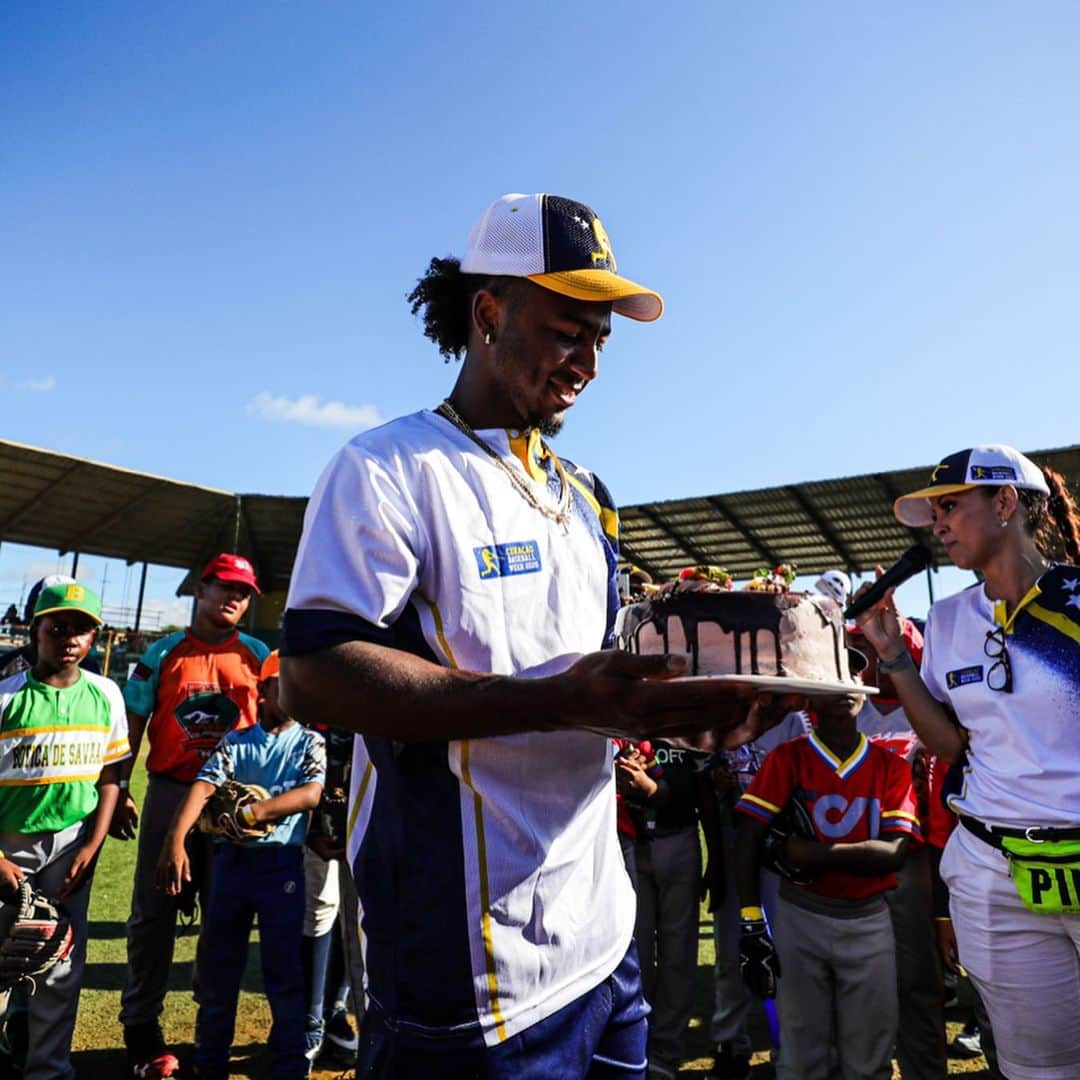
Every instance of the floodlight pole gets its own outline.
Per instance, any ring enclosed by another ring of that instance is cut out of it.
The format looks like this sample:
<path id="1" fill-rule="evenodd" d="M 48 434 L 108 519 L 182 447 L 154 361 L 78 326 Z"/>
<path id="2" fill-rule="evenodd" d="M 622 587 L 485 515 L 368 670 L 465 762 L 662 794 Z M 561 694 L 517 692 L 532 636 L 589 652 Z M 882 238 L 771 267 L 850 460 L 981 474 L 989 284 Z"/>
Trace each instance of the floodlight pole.
<path id="1" fill-rule="evenodd" d="M 134 632 L 138 632 L 140 628 L 144 597 L 148 568 L 148 563 L 144 562 L 142 566 L 134 625 Z"/>

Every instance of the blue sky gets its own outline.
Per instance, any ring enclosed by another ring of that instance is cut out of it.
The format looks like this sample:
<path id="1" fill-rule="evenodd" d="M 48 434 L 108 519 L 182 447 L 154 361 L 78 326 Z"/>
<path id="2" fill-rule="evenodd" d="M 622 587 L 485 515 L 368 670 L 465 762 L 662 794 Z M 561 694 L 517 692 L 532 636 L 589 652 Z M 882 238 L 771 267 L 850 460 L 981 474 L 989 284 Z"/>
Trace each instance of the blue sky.
<path id="1" fill-rule="evenodd" d="M 598 471 L 623 504 L 923 464 L 973 442 L 1004 441 L 1029 449 L 1076 442 L 1080 145 L 1076 138 L 1080 7 L 1070 3 L 831 4 L 445 4 L 233 3 L 9 4 L 0 9 L 0 291 L 0 387 L 4 437 L 229 490 L 305 494 L 332 451 L 359 428 L 440 400 L 455 378 L 409 314 L 404 296 L 431 256 L 461 252 L 471 221 L 501 192 L 547 190 L 585 200 L 603 216 L 622 270 L 665 294 L 667 315 L 650 327 L 618 320 L 598 378 L 574 408 L 556 449 Z M 0 603 L 17 590 L 28 565 L 56 555 L 0 547 Z M 176 576 L 165 570 L 151 580 L 152 595 L 167 599 Z"/>

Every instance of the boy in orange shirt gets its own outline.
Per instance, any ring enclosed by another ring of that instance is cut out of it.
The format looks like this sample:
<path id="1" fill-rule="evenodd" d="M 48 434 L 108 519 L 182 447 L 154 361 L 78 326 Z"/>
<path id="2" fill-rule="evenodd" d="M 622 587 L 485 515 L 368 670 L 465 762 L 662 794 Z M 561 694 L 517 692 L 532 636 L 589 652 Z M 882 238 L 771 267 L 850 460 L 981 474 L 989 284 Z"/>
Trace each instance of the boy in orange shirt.
<path id="1" fill-rule="evenodd" d="M 151 743 L 147 761 L 149 781 L 143 806 L 131 914 L 127 924 L 128 962 L 120 1012 L 131 1076 L 149 1080 L 176 1075 L 180 1063 L 167 1049 L 159 1022 L 172 963 L 176 920 L 182 899 L 155 888 L 155 867 L 172 819 L 203 764 L 226 732 L 255 723 L 260 667 L 270 651 L 264 643 L 237 630 L 258 587 L 251 563 L 239 556 L 221 553 L 204 568 L 196 593 L 196 607 L 191 627 L 153 643 L 124 687 L 133 756 L 120 785 L 125 788 L 144 733 Z M 193 836 L 190 842 L 198 864 L 192 878 L 205 904 L 209 881 L 209 846 L 205 837 Z M 112 834 L 121 838 L 133 837 L 140 817 L 126 789 L 113 822 Z M 195 983 L 197 997 L 201 950 L 196 959 Z"/>

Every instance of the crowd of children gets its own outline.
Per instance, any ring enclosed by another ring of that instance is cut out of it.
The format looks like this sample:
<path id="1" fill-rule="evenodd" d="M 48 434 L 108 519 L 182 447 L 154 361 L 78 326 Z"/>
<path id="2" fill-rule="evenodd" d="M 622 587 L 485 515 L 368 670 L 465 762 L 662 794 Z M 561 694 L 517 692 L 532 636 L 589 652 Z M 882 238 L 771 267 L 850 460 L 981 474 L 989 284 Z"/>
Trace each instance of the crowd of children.
<path id="1" fill-rule="evenodd" d="M 327 780 L 327 741 L 334 751 L 329 769 L 336 788 L 347 787 L 351 736 L 298 726 L 280 707 L 278 655 L 237 629 L 257 584 L 247 560 L 222 554 L 207 566 L 199 586 L 192 627 L 154 643 L 123 688 L 87 667 L 96 629 L 102 622 L 100 599 L 91 589 L 68 578 L 47 579 L 30 599 L 28 645 L 0 657 L 0 899 L 11 900 L 21 880 L 62 903 L 75 933 L 72 952 L 37 981 L 17 984 L 4 1015 L 7 1064 L 28 1080 L 59 1080 L 76 1075 L 69 1056 L 87 947 L 87 910 L 94 867 L 106 837 L 139 838 L 121 1013 L 130 1075 L 145 1078 L 180 1076 L 227 1080 L 240 985 L 252 923 L 259 922 L 263 982 L 274 1020 L 267 1040 L 273 1077 L 285 1080 L 309 1075 L 312 1061 L 325 1049 L 346 1066 L 354 1059 L 358 1040 L 348 1017 L 349 996 L 360 975 L 355 895 L 338 869 L 345 822 L 328 823 L 318 812 Z M 193 987 L 198 1007 L 193 1058 L 183 1066 L 164 1043 L 160 1020 L 171 967 L 177 914 L 194 911 L 201 904 L 200 933 Z M 259 786 L 268 796 L 243 808 L 233 835 L 212 837 L 194 828 L 209 797 L 228 780 Z M 133 760 L 144 734 L 148 740 L 149 787 L 140 812 L 127 791 Z"/>
<path id="2" fill-rule="evenodd" d="M 866 637 L 853 626 L 848 633 L 852 674 L 879 693 L 820 696 L 749 745 L 711 755 L 674 752 L 661 742 L 621 746 L 615 764 L 621 779 L 619 821 L 629 868 L 639 890 L 638 946 L 653 1014 L 650 1032 L 649 1080 L 669 1080 L 678 1070 L 694 993 L 684 957 L 690 947 L 696 959 L 699 896 L 706 900 L 714 921 L 715 994 L 709 1032 L 715 1050 L 710 1078 L 740 1080 L 751 1075 L 749 1019 L 756 1000 L 764 1001 L 778 1077 L 891 1076 L 894 1057 L 905 1080 L 933 1080 L 947 1075 L 943 970 L 959 971 L 954 947 L 938 952 L 950 922 L 935 868 L 955 819 L 940 798 L 945 769 L 927 756 L 898 702 L 895 688 Z M 669 868 L 663 822 L 674 814 L 680 825 L 692 824 L 694 844 Z M 845 604 L 851 586 L 843 572 L 829 571 L 817 588 Z M 916 621 L 903 619 L 902 638 L 916 664 L 922 659 L 923 637 Z M 696 844 L 700 820 L 707 857 L 702 876 Z M 678 883 L 692 875 L 702 891 L 679 894 Z M 662 879 L 643 877 L 642 866 L 665 869 Z M 993 1075 L 992 1035 L 984 1030 Z M 679 927 L 693 923 L 690 935 L 679 935 Z M 670 810 L 673 786 L 682 793 Z"/>
<path id="3" fill-rule="evenodd" d="M 923 502 L 957 565 L 975 567 L 1004 599 L 993 608 L 981 587 L 934 606 L 926 631 L 899 613 L 891 594 L 847 632 L 851 673 L 880 692 L 819 695 L 750 745 L 709 755 L 669 742 L 618 742 L 613 753 L 622 851 L 637 894 L 636 942 L 651 1018 L 648 1045 L 649 1077 L 670 1080 L 678 1071 L 694 1000 L 699 900 L 708 895 L 716 949 L 712 1080 L 743 1080 L 751 1073 L 747 1017 L 754 995 L 765 1000 L 781 1078 L 891 1077 L 895 1055 L 905 1080 L 932 1080 L 946 1073 L 943 972 L 969 966 L 990 1075 L 1066 1080 L 1074 1039 L 1015 998 L 1025 980 L 1056 980 L 1062 995 L 1075 983 L 1080 831 L 1075 825 L 1075 697 L 1058 693 L 1076 682 L 1080 570 L 1045 560 L 1034 542 L 1049 504 L 1072 559 L 1080 559 L 1080 516 L 1027 459 L 1008 448 L 983 447 L 946 459 L 898 517 L 920 525 Z M 9 1032 L 23 1024 L 21 1074 L 30 1080 L 73 1077 L 70 1049 L 86 952 L 87 911 L 93 870 L 107 835 L 139 839 L 121 1014 L 130 1075 L 148 1080 L 180 1074 L 160 1025 L 177 915 L 201 901 L 202 925 L 193 986 L 198 1007 L 194 1056 L 182 1075 L 225 1080 L 251 926 L 259 921 L 263 980 L 274 1020 L 267 1041 L 276 1080 L 305 1077 L 325 1042 L 354 1059 L 358 1042 L 346 1015 L 349 986 L 360 1004 L 357 901 L 351 873 L 340 871 L 352 736 L 300 726 L 280 707 L 278 655 L 237 629 L 258 586 L 250 562 L 224 553 L 200 575 L 192 627 L 154 643 L 123 689 L 84 666 L 102 615 L 99 597 L 72 579 L 45 580 L 34 596 L 29 647 L 0 657 L 0 899 L 10 900 L 23 879 L 65 904 L 76 944 L 35 986 L 18 986 L 6 1013 Z M 208 839 L 194 828 L 206 803 L 227 780 L 260 786 L 266 796 L 239 809 L 232 834 Z M 132 765 L 145 736 L 150 780 L 141 813 L 127 791 Z M 816 587 L 843 602 L 851 585 L 833 570 Z M 982 645 L 987 663 L 971 666 L 965 635 Z M 945 809 L 949 764 L 964 781 Z M 987 710 L 1011 722 L 979 728 Z M 975 454 L 1012 464 L 968 466 Z M 702 870 L 699 825 L 704 831 L 708 859 Z M 1031 730 L 1034 704 L 1046 722 Z M 1014 973 L 1002 982 L 990 961 Z M 958 486 L 948 470 L 975 480 Z M 1006 467 L 1018 482 L 999 485 Z"/>
<path id="4" fill-rule="evenodd" d="M 303 1077 L 326 1040 L 344 1064 L 357 1048 L 346 1010 L 350 986 L 360 984 L 355 889 L 340 865 L 344 827 L 316 814 L 314 836 L 307 825 L 326 788 L 347 790 L 352 736 L 329 729 L 324 735 L 294 723 L 278 705 L 278 656 L 236 629 L 257 583 L 245 560 L 223 554 L 205 568 L 191 630 L 158 641 L 134 671 L 123 696 L 113 682 L 82 668 L 102 615 L 94 592 L 66 578 L 52 579 L 33 601 L 31 646 L 10 659 L 0 690 L 2 773 L 0 781 L 0 886 L 9 890 L 25 874 L 66 903 L 78 945 L 32 995 L 14 1003 L 28 1018 L 24 1077 L 73 1076 L 68 1054 L 78 1003 L 91 872 L 110 825 L 122 836 L 139 827 L 140 851 L 129 931 L 129 961 L 122 1016 L 132 1075 L 226 1078 L 250 929 L 259 921 L 263 982 L 274 1020 L 267 1040 L 275 1078 Z M 636 938 L 650 1007 L 649 1075 L 665 1080 L 678 1070 L 694 1000 L 702 880 L 714 918 L 716 961 L 713 1077 L 732 1080 L 749 1075 L 751 993 L 777 1002 L 781 1076 L 824 1076 L 837 1065 L 851 1075 L 888 1077 L 895 1048 L 908 1079 L 945 1075 L 943 1010 L 923 841 L 942 845 L 950 816 L 913 781 L 916 741 L 871 645 L 855 633 L 854 666 L 883 696 L 816 698 L 812 712 L 795 714 L 752 745 L 706 757 L 664 742 L 618 745 L 615 759 L 623 852 L 638 895 Z M 160 1021 L 176 916 L 199 892 L 204 915 L 195 988 L 198 1005 L 194 1058 L 185 1071 L 163 1040 Z M 207 800 L 226 779 L 261 785 L 270 796 L 250 808 L 251 836 L 211 841 L 194 827 Z M 140 819 L 123 814 L 132 759 L 127 717 L 150 742 L 151 784 Z M 779 860 L 762 858 L 769 827 L 795 801 L 813 826 L 792 836 Z M 917 626 L 905 620 L 905 644 L 917 660 L 923 645 Z M 699 821 L 707 840 L 708 864 L 701 868 Z M 897 1036 L 923 1040 L 904 1056 Z"/>

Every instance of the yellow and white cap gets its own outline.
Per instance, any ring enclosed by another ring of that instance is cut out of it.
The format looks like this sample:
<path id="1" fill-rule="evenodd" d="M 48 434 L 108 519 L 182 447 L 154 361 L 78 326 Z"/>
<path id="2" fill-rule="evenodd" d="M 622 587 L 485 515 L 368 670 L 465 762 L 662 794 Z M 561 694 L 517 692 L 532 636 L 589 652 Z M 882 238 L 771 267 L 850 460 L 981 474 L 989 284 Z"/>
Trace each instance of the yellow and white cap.
<path id="1" fill-rule="evenodd" d="M 515 193 L 504 195 L 489 206 L 470 232 L 467 249 L 461 261 L 461 272 L 482 275 L 524 277 L 547 289 L 582 301 L 612 302 L 614 312 L 641 321 L 654 321 L 663 313 L 663 300 L 657 293 L 618 274 L 610 239 L 597 214 L 585 204 L 555 195 Z"/>
<path id="2" fill-rule="evenodd" d="M 997 487 L 1011 485 L 1019 489 L 1027 489 L 1049 494 L 1049 488 L 1041 468 L 1013 447 L 997 444 L 979 446 L 954 453 L 943 459 L 933 470 L 926 486 L 897 499 L 894 504 L 894 514 L 901 523 L 913 527 L 925 527 L 933 523 L 930 498 L 963 491 L 979 486 Z"/>

